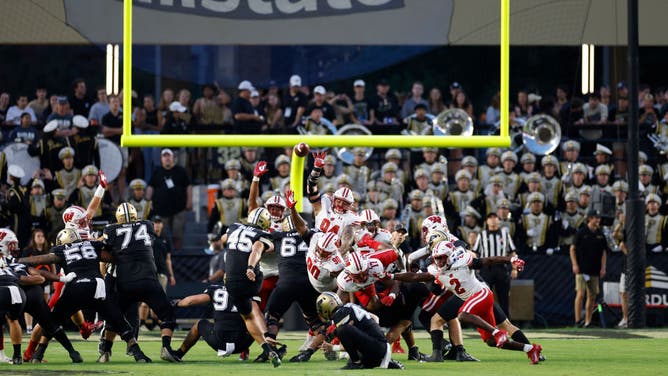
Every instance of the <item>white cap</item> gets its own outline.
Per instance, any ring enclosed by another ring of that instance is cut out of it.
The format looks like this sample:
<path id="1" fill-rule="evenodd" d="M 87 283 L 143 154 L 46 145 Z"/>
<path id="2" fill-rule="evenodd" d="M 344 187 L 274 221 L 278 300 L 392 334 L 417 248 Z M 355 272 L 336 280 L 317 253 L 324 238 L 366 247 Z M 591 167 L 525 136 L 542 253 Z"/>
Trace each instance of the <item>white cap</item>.
<path id="1" fill-rule="evenodd" d="M 50 121 L 44 126 L 43 131 L 43 132 L 47 133 L 55 131 L 58 127 L 59 124 L 57 120 L 54 120 L 56 119 Z"/>
<path id="2" fill-rule="evenodd" d="M 315 87 L 313 91 L 314 94 L 319 94 L 324 95 L 326 92 L 325 88 L 323 86 L 319 85 Z"/>
<path id="3" fill-rule="evenodd" d="M 528 99 L 529 103 L 535 102 L 538 101 L 539 101 L 543 98 L 539 95 L 534 93 L 529 93 L 528 95 Z"/>
<path id="4" fill-rule="evenodd" d="M 77 127 L 78 128 L 86 128 L 89 126 L 89 122 L 87 118 L 81 115 L 75 115 L 72 120 L 73 125 Z"/>
<path id="5" fill-rule="evenodd" d="M 358 79 L 354 81 L 354 85 L 352 86 L 356 87 L 358 86 L 365 87 L 365 82 L 363 80 L 359 79 Z"/>
<path id="6" fill-rule="evenodd" d="M 609 155 L 613 155 L 612 150 L 611 150 L 605 146 L 597 143 L 596 145 L 596 149 L 594 153 L 594 155 L 601 153 Z"/>
<path id="7" fill-rule="evenodd" d="M 24 169 L 19 166 L 13 164 L 8 166 L 8 175 L 19 179 L 23 178 L 25 175 Z"/>
<path id="8" fill-rule="evenodd" d="M 163 150 L 162 148 L 161 155 L 165 154 L 169 154 L 169 155 L 173 156 L 174 154 L 172 150 L 168 148 L 164 148 Z"/>
<path id="9" fill-rule="evenodd" d="M 180 113 L 186 112 L 187 108 L 178 101 L 174 101 L 170 104 L 169 109 L 171 111 L 181 112 Z"/>
<path id="10" fill-rule="evenodd" d="M 250 96 L 253 97 L 259 97 L 259 92 L 257 90 L 253 89 L 252 91 L 251 89 L 251 93 Z"/>
<path id="11" fill-rule="evenodd" d="M 250 81 L 247 80 L 241 81 L 238 86 L 238 90 L 253 90 L 253 86 Z"/>
<path id="12" fill-rule="evenodd" d="M 300 76 L 298 75 L 292 75 L 290 78 L 289 83 L 291 87 L 296 86 L 302 86 L 302 81 Z"/>

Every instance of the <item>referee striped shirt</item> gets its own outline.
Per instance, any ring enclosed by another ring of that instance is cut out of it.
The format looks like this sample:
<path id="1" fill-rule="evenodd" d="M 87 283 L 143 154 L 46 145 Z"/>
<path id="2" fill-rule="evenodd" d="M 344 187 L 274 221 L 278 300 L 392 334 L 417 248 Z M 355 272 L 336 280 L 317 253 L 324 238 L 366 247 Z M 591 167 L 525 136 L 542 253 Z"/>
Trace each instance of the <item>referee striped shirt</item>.
<path id="1" fill-rule="evenodd" d="M 495 231 L 483 230 L 476 240 L 473 249 L 480 257 L 508 256 L 511 252 L 515 252 L 516 248 L 507 228 L 502 226 L 500 229 Z"/>

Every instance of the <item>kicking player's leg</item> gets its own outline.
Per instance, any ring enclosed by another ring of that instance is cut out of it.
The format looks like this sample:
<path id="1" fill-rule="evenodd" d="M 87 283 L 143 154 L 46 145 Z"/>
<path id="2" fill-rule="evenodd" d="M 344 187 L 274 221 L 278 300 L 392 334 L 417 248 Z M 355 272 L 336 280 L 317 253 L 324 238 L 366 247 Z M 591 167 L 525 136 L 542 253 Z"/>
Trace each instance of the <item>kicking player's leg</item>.
<path id="1" fill-rule="evenodd" d="M 201 333 L 212 330 L 212 324 L 207 320 L 198 320 L 191 328 L 177 351 L 176 349 L 176 354 L 181 358 L 196 344 L 202 335 Z"/>
<path id="2" fill-rule="evenodd" d="M 342 345 L 348 353 L 352 363 L 361 363 L 366 368 L 371 368 L 378 367 L 381 363 L 387 352 L 388 343 L 379 341 L 369 336 L 369 335 L 353 325 L 344 325 L 337 328 L 336 333 Z"/>

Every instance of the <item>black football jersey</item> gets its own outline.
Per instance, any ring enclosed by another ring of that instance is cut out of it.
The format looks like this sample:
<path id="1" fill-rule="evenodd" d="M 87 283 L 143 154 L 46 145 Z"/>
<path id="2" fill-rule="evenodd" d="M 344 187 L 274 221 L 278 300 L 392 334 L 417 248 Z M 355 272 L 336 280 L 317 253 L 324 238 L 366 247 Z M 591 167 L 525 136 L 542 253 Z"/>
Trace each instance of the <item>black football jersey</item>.
<path id="1" fill-rule="evenodd" d="M 65 275 L 71 272 L 77 273 L 77 278 L 102 278 L 99 268 L 99 251 L 105 248 L 105 244 L 99 241 L 82 240 L 68 244 L 57 246 L 52 249 L 52 253 L 60 258 L 59 265 L 63 267 Z"/>
<path id="2" fill-rule="evenodd" d="M 270 234 L 256 227 L 238 223 L 234 223 L 227 229 L 226 256 L 226 262 L 225 271 L 227 280 L 237 281 L 241 280 L 243 281 L 247 280 L 246 273 L 249 257 L 252 250 L 252 245 L 259 240 L 266 244 L 271 244 Z"/>
<path id="3" fill-rule="evenodd" d="M 17 264 L 11 264 L 0 268 L 0 286 L 17 286 L 19 281 L 19 276 L 12 266 Z"/>
<path id="4" fill-rule="evenodd" d="M 224 332 L 237 331 L 245 327 L 243 320 L 231 300 L 229 293 L 224 285 L 212 284 L 203 292 L 210 296 L 214 322 L 214 327 L 217 332 L 226 331 Z"/>
<path id="5" fill-rule="evenodd" d="M 279 274 L 279 283 L 291 282 L 291 284 L 302 283 L 310 284 L 306 264 L 306 256 L 308 248 L 313 232 L 309 230 L 302 236 L 297 232 L 275 232 L 271 234 L 275 251 L 280 257 L 278 262 Z"/>
<path id="6" fill-rule="evenodd" d="M 336 310 L 332 318 L 335 325 L 338 327 L 351 324 L 379 341 L 385 342 L 386 340 L 385 336 L 378 323 L 376 323 L 368 312 L 360 306 L 352 303 L 347 303 Z"/>
<path id="7" fill-rule="evenodd" d="M 138 221 L 133 223 L 115 224 L 106 226 L 103 233 L 104 239 L 108 249 L 114 258 L 118 283 L 123 283 L 137 281 L 147 279 L 157 279 L 157 274 L 152 246 L 155 235 L 152 222 L 146 221 Z"/>

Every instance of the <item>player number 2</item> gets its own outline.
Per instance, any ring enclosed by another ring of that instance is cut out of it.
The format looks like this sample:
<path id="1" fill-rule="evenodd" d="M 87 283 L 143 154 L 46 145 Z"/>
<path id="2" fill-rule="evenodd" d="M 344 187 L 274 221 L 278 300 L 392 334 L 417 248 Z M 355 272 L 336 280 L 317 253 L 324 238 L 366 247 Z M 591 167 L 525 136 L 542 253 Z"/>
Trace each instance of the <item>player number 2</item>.
<path id="1" fill-rule="evenodd" d="M 465 289 L 461 287 L 461 283 L 458 279 L 454 278 L 456 279 L 450 279 L 450 285 L 456 286 L 454 288 L 455 293 L 458 294 L 463 294 L 467 291 Z"/>

